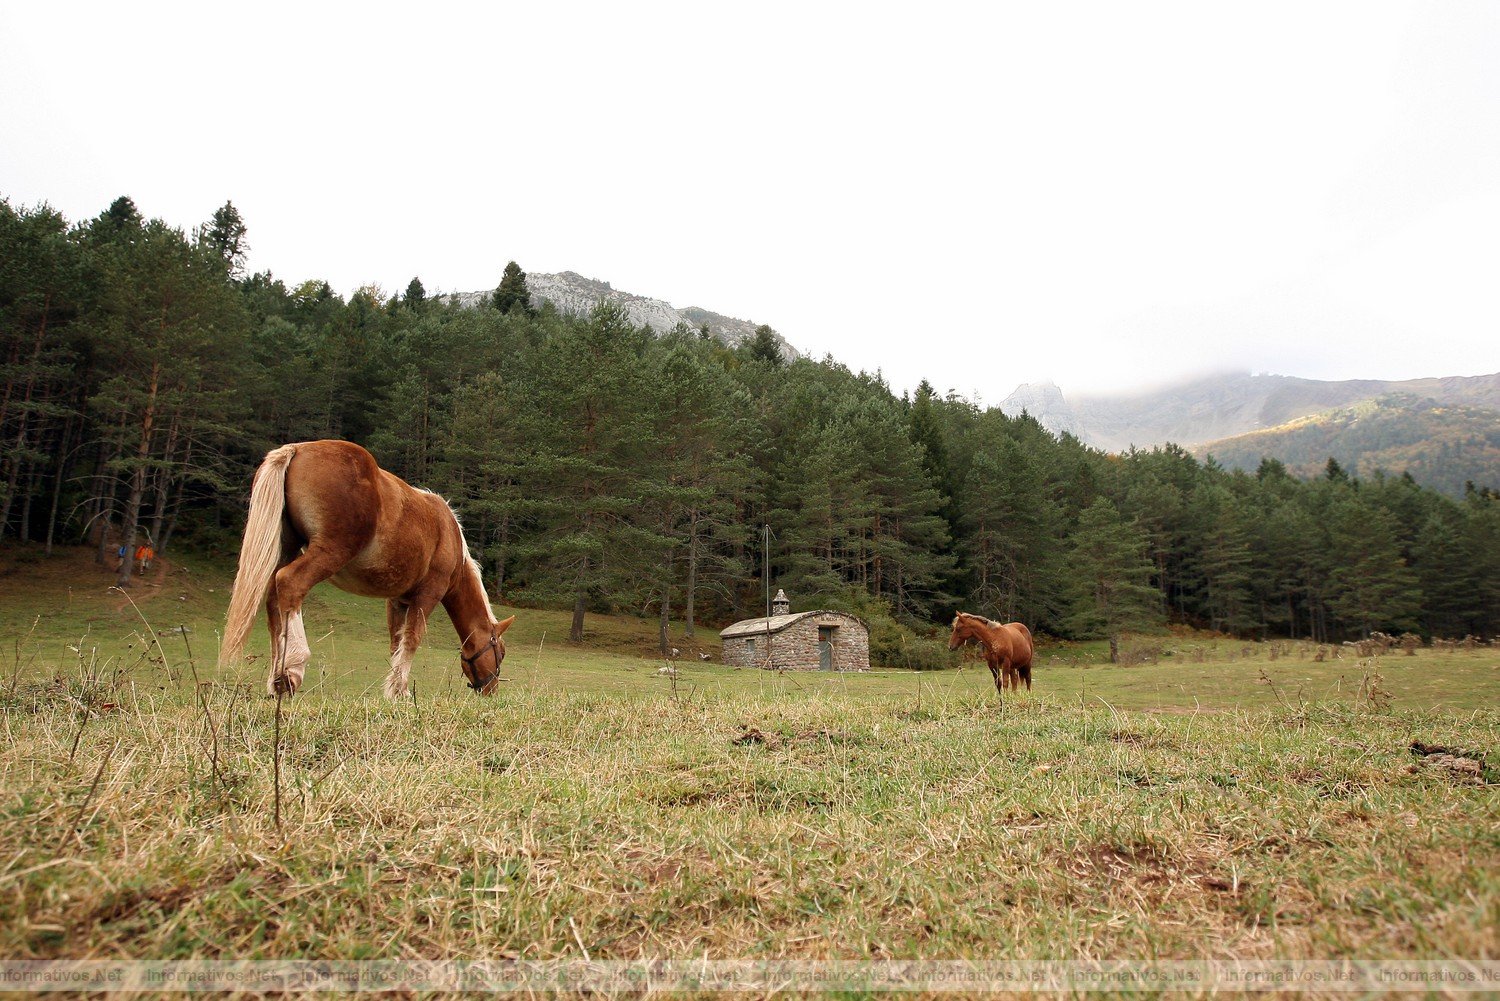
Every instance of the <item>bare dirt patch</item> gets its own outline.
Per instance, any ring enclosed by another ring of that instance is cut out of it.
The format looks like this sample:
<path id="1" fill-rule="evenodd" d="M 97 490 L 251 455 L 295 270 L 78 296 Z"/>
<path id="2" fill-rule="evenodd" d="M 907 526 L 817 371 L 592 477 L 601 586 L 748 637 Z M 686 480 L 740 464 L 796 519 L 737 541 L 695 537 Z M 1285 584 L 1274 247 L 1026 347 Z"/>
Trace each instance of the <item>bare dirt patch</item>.
<path id="1" fill-rule="evenodd" d="M 1112 884 L 1167 890 L 1173 887 L 1189 886 L 1217 892 L 1235 892 L 1233 883 L 1216 872 L 1211 859 L 1206 855 L 1192 855 L 1177 859 L 1151 845 L 1122 846 L 1108 843 L 1098 843 L 1076 852 L 1067 864 L 1068 871 L 1079 879 L 1094 882 L 1102 879 Z"/>
<path id="2" fill-rule="evenodd" d="M 1408 771 L 1415 773 L 1424 770 L 1434 770 L 1455 782 L 1463 784 L 1500 784 L 1500 776 L 1493 767 L 1487 765 L 1485 754 L 1463 749 L 1414 741 L 1410 746 L 1411 752 L 1418 757 L 1417 763 L 1408 767 Z"/>

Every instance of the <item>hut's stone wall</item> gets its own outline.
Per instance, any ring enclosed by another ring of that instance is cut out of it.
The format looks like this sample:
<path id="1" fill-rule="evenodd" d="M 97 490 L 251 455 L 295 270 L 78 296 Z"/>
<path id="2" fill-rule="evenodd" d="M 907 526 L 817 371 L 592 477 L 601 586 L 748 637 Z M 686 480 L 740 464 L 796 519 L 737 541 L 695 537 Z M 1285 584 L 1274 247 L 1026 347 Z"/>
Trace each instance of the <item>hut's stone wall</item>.
<path id="1" fill-rule="evenodd" d="M 763 628 L 755 632 L 749 623 L 740 623 L 728 630 L 740 633 L 723 638 L 723 659 L 731 666 L 794 670 L 816 670 L 820 669 L 819 627 L 831 627 L 832 669 L 836 671 L 869 669 L 869 640 L 867 627 L 858 618 L 838 612 L 817 612 L 803 615 L 777 631 L 774 620 L 769 638 Z M 767 659 L 767 640 L 771 649 L 769 663 Z"/>

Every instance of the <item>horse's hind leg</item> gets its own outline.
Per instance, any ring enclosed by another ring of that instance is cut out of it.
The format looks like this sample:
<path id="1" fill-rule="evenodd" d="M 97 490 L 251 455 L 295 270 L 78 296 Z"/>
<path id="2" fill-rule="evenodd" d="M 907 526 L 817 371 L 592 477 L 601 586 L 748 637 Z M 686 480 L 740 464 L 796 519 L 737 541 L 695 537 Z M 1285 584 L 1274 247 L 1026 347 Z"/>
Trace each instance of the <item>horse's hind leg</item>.
<path id="1" fill-rule="evenodd" d="M 312 587 L 332 576 L 352 558 L 355 552 L 314 542 L 309 544 L 305 552 L 279 569 L 275 575 L 268 600 L 274 602 L 275 612 L 269 617 L 282 619 L 279 632 L 281 647 L 279 658 L 273 655 L 272 673 L 268 685 L 273 695 L 279 689 L 292 695 L 301 685 L 310 656 L 302 615 L 302 606 L 306 596 Z"/>
<path id="2" fill-rule="evenodd" d="M 276 590 L 273 586 L 268 599 L 268 620 L 271 624 L 273 653 L 268 688 L 273 696 L 279 691 L 289 695 L 294 694 L 301 686 L 310 657 L 310 646 L 307 639 L 300 607 L 293 612 L 284 612 L 274 605 Z"/>
<path id="3" fill-rule="evenodd" d="M 284 614 L 279 599 L 274 574 L 266 595 L 265 607 L 270 638 L 270 655 L 268 667 L 267 690 L 274 697 L 279 689 L 284 693 L 292 694 L 301 681 L 303 668 L 311 653 L 305 653 L 307 645 L 300 615 L 295 616 L 295 624 L 290 616 Z M 284 528 L 280 564 L 283 568 L 296 557 L 297 547 Z M 287 673 L 288 663 L 296 663 L 295 683 L 288 683 L 290 679 Z"/>
<path id="4" fill-rule="evenodd" d="M 423 599 L 408 603 L 393 599 L 388 602 L 388 623 L 391 632 L 392 648 L 391 667 L 384 684 L 384 693 L 387 698 L 396 699 L 403 697 L 407 692 L 412 661 L 416 650 L 425 637 L 429 615 L 436 602 L 431 600 Z"/>

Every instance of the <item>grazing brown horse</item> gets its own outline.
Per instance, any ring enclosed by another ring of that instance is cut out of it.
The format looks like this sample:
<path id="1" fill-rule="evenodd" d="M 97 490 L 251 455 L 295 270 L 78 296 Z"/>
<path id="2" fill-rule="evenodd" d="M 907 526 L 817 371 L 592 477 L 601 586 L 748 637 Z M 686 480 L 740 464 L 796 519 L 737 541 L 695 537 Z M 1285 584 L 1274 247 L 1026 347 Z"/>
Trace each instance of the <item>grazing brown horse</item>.
<path id="1" fill-rule="evenodd" d="M 1001 624 L 980 616 L 959 612 L 953 621 L 949 649 L 956 650 L 970 641 L 977 641 L 984 651 L 986 660 L 995 682 L 998 693 L 1003 693 L 1005 687 L 1017 690 L 1020 680 L 1024 680 L 1027 690 L 1031 690 L 1031 668 L 1034 649 L 1031 634 L 1024 624 L 1017 622 Z"/>
<path id="2" fill-rule="evenodd" d="M 455 514 L 444 500 L 379 468 L 370 453 L 352 442 L 327 440 L 285 445 L 268 453 L 255 475 L 249 513 L 220 656 L 221 667 L 238 660 L 259 605 L 265 604 L 273 649 L 267 686 L 270 692 L 296 693 L 311 655 L 301 613 L 308 590 L 325 579 L 349 593 L 386 599 L 392 663 L 383 690 L 388 699 L 405 695 L 413 656 L 425 635 L 430 612 L 441 601 L 461 639 L 461 669 L 470 687 L 481 694 L 493 694 L 506 648 L 501 637 L 515 617 L 497 623 Z"/>

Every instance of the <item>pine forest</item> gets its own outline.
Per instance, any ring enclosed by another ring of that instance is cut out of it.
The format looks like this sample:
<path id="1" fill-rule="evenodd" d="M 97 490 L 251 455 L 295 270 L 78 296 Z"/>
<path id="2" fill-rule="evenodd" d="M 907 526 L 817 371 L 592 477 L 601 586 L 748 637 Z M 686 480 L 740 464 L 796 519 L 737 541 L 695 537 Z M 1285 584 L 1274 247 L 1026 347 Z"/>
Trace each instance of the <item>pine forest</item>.
<path id="1" fill-rule="evenodd" d="M 268 449 L 289 441 L 341 437 L 367 446 L 386 469 L 450 499 L 492 591 L 512 603 L 571 609 L 574 640 L 584 637 L 590 612 L 626 611 L 660 620 L 663 640 L 761 613 L 763 543 L 769 538 L 770 578 L 805 607 L 847 610 L 870 621 L 876 661 L 939 667 L 934 636 L 960 608 L 1064 638 L 1100 638 L 1182 624 L 1248 637 L 1292 636 L 1331 643 L 1380 631 L 1439 638 L 1500 633 L 1500 492 L 1473 482 L 1456 499 L 1422 487 L 1398 470 L 1357 476 L 1333 461 L 1305 480 L 1268 458 L 1253 471 L 1231 471 L 1174 446 L 1111 455 L 929 386 L 898 396 L 879 375 L 852 372 L 834 359 L 785 361 L 771 330 L 731 348 L 699 329 L 643 330 L 607 304 L 582 317 L 534 307 L 519 266 L 506 266 L 489 303 L 463 309 L 414 280 L 398 295 L 365 288 L 345 299 L 319 279 L 290 286 L 268 273 L 245 274 L 247 226 L 230 203 L 190 233 L 142 215 L 123 197 L 95 218 L 73 224 L 48 207 L 0 206 L 0 540 L 45 547 L 92 544 L 103 563 L 123 541 L 147 537 L 161 555 L 182 548 L 233 555 L 255 465 Z"/>

